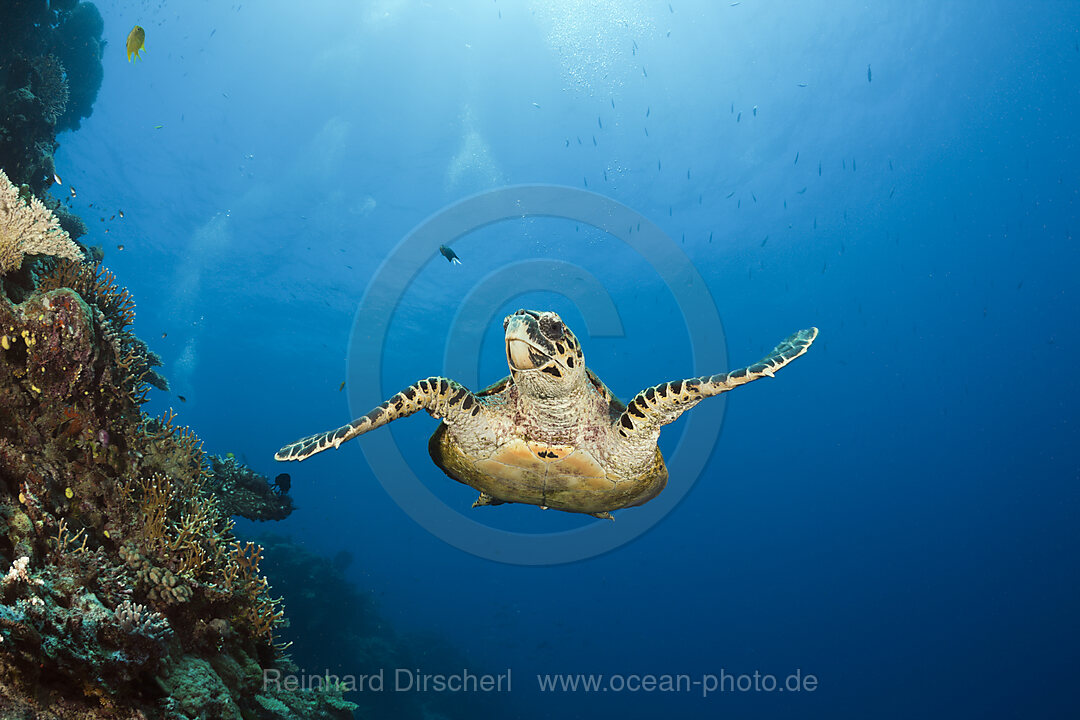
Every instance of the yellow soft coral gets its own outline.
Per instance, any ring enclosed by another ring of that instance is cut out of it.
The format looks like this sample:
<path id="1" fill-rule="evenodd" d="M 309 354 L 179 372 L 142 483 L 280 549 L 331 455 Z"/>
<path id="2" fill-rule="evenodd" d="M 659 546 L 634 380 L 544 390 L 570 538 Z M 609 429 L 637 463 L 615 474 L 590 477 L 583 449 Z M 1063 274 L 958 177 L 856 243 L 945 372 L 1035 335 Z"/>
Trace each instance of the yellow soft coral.
<path id="1" fill-rule="evenodd" d="M 82 254 L 79 247 L 60 226 L 55 216 L 35 197 L 31 197 L 29 203 L 23 202 L 18 190 L 10 181 L 4 172 L 0 169 L 0 276 L 18 270 L 21 266 L 25 255 L 39 254 L 67 258 L 73 261 L 82 260 Z"/>

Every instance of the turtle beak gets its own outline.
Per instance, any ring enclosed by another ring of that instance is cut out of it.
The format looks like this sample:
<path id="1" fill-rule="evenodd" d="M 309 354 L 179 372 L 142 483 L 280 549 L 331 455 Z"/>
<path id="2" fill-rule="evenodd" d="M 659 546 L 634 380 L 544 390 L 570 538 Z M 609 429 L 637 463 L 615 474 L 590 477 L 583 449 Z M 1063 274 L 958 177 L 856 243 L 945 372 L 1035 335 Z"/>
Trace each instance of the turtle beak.
<path id="1" fill-rule="evenodd" d="M 517 339 L 507 341 L 507 355 L 509 364 L 515 369 L 520 370 L 526 370 L 535 369 L 537 365 L 532 358 L 536 353 L 528 343 Z"/>
<path id="2" fill-rule="evenodd" d="M 515 370 L 533 370 L 550 361 L 550 357 L 539 349 L 528 339 L 527 326 L 525 319 L 521 314 L 516 314 L 508 317 L 505 323 L 506 329 L 505 335 L 507 360 L 510 367 Z"/>

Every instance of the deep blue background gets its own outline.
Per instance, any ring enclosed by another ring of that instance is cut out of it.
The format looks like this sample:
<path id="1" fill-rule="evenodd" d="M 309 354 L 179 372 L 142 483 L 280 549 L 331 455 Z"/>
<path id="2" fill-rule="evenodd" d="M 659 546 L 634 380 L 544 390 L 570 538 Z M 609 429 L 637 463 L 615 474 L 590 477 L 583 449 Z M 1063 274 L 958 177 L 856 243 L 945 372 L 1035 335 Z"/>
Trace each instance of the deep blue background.
<path id="1" fill-rule="evenodd" d="M 360 441 L 289 468 L 299 511 L 279 526 L 321 553 L 354 552 L 353 575 L 400 629 L 437 632 L 469 655 L 475 672 L 515 671 L 507 716 L 884 717 L 1075 717 L 1079 652 L 1077 336 L 1080 5 L 1070 2 L 672 2 L 402 2 L 100 2 L 107 35 L 105 81 L 91 118 L 62 139 L 56 165 L 111 267 L 139 301 L 136 331 L 164 356 L 175 394 L 155 393 L 149 411 L 175 406 L 215 453 L 233 452 L 272 477 L 279 445 L 349 419 L 348 392 L 340 393 L 356 307 L 381 261 L 410 229 L 446 205 L 477 192 L 516 183 L 555 183 L 603 192 L 651 218 L 686 249 L 720 308 L 732 367 L 749 363 L 790 331 L 816 324 L 823 334 L 810 353 L 772 380 L 730 394 L 720 444 L 689 496 L 656 529 L 613 553 L 564 567 L 522 568 L 476 559 L 438 541 L 393 504 L 364 461 Z M 524 258 L 560 258 L 584 266 L 606 284 L 626 325 L 626 339 L 588 339 L 579 312 L 554 295 L 509 299 L 493 315 L 524 305 L 551 305 L 579 329 L 589 363 L 620 396 L 690 372 L 689 342 L 670 291 L 619 241 L 560 220 L 500 224 L 456 242 L 460 268 L 433 254 L 400 308 L 384 357 L 386 394 L 442 369 L 446 325 L 468 290 L 494 270 Z M 536 672 L 717 673 L 814 673 L 820 688 L 811 694 L 537 696 Z M 425 442 L 435 423 L 420 415 L 397 423 L 392 437 L 415 454 L 414 468 L 449 505 L 467 513 L 474 494 L 448 480 L 427 461 Z M 533 507 L 472 510 L 474 519 L 534 533 L 581 523 Z M 505 374 L 496 326 L 482 346 L 481 381 Z M 135 22 L 146 27 L 145 61 L 127 64 L 122 43 Z"/>

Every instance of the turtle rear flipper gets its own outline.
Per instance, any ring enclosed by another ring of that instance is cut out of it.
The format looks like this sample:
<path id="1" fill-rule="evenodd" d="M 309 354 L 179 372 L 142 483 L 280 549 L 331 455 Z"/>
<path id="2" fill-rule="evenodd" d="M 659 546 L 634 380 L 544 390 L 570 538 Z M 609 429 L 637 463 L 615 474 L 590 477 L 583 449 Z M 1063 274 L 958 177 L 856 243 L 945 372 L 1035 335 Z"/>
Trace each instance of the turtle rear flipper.
<path id="1" fill-rule="evenodd" d="M 304 438 L 282 447 L 275 455 L 277 461 L 300 461 L 329 448 L 336 448 L 348 440 L 400 418 L 425 410 L 434 417 L 452 423 L 463 418 L 477 415 L 481 412 L 482 404 L 469 390 L 455 381 L 440 377 L 430 377 L 413 384 L 368 413 L 339 428 Z"/>
<path id="2" fill-rule="evenodd" d="M 805 353 L 818 335 L 818 328 L 808 328 L 795 333 L 781 341 L 771 352 L 755 364 L 726 373 L 664 383 L 647 389 L 637 394 L 629 403 L 615 424 L 616 429 L 624 439 L 658 431 L 659 427 L 672 422 L 703 399 L 717 395 L 762 377 L 773 377 L 775 372 Z"/>

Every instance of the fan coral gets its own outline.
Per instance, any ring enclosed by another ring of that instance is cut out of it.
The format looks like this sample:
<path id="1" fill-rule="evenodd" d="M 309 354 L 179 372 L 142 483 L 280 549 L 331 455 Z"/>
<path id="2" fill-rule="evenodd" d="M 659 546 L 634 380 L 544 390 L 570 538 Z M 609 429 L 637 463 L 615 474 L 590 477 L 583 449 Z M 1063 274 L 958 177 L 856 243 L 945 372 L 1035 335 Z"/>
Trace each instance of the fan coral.
<path id="1" fill-rule="evenodd" d="M 10 181 L 4 172 L 0 169 L 0 276 L 21 268 L 24 255 L 39 254 L 61 257 L 76 261 L 83 259 L 81 250 L 60 227 L 56 217 L 35 197 L 30 197 L 29 203 L 23 202 L 18 189 Z"/>

